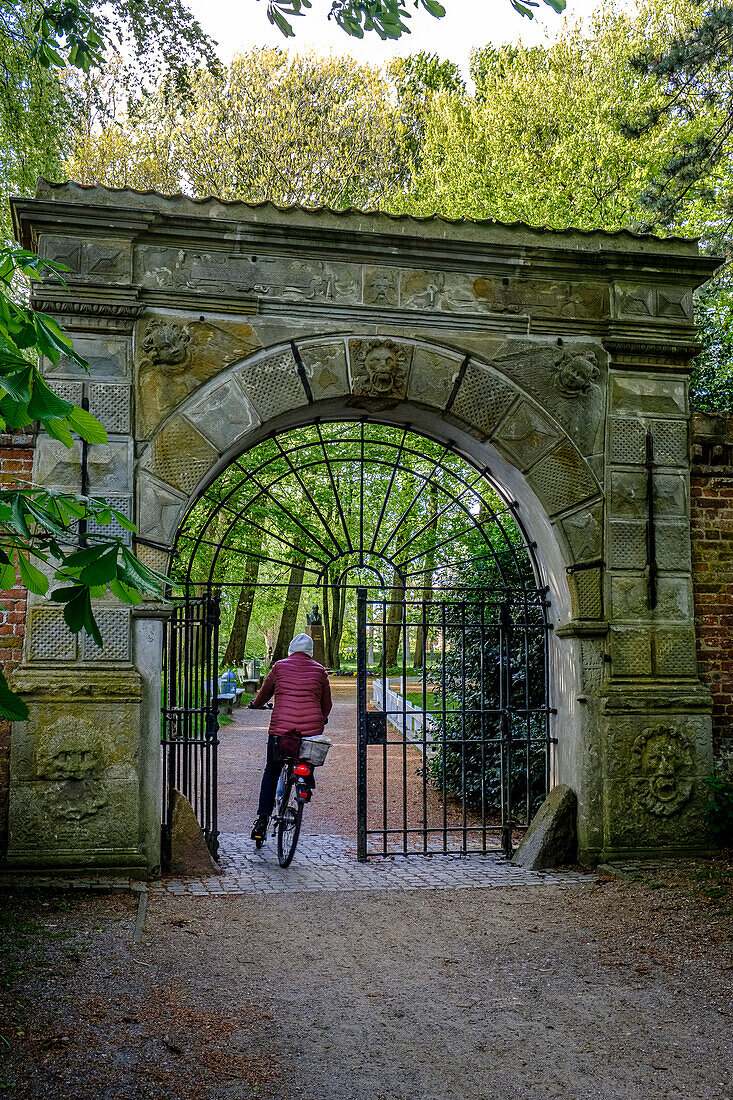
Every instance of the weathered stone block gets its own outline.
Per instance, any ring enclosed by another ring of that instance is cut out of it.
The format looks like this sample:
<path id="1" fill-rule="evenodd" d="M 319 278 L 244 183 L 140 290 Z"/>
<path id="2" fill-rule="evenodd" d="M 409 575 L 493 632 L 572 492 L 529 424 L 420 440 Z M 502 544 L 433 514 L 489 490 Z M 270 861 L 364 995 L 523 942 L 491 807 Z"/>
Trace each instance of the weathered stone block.
<path id="1" fill-rule="evenodd" d="M 263 422 L 281 413 L 303 405 L 306 400 L 304 388 L 291 350 L 287 349 L 245 364 L 238 374 L 247 396 Z"/>
<path id="2" fill-rule="evenodd" d="M 611 473 L 609 512 L 610 516 L 634 519 L 645 519 L 647 510 L 647 483 L 645 471 L 627 470 L 618 470 Z"/>
<path id="3" fill-rule="evenodd" d="M 635 465 L 640 465 L 645 462 L 646 452 L 646 430 L 643 423 L 635 419 L 612 417 L 609 421 L 609 461 L 616 464 Z"/>
<path id="4" fill-rule="evenodd" d="M 609 523 L 609 564 L 611 569 L 643 569 L 647 563 L 647 543 L 646 526 L 644 522 L 615 520 Z"/>
<path id="5" fill-rule="evenodd" d="M 589 619 L 601 618 L 603 614 L 602 581 L 600 569 L 589 569 L 576 572 L 570 578 L 573 613 L 574 618 Z"/>
<path id="6" fill-rule="evenodd" d="M 131 490 L 133 486 L 133 442 L 129 440 L 109 440 L 108 444 L 89 446 L 88 454 L 89 491 L 106 495 L 109 491 Z"/>
<path id="7" fill-rule="evenodd" d="M 204 876 L 214 874 L 220 871 L 218 864 L 212 858 L 205 841 L 200 825 L 188 800 L 175 789 L 172 793 L 172 802 L 170 816 L 170 848 L 171 852 L 169 864 L 165 869 L 171 874 L 177 876 Z"/>
<path id="8" fill-rule="evenodd" d="M 414 352 L 407 393 L 409 399 L 440 409 L 445 409 L 460 369 L 462 358 L 452 354 L 416 347 Z"/>
<path id="9" fill-rule="evenodd" d="M 689 516 L 687 477 L 682 474 L 665 474 L 655 473 L 653 487 L 655 516 L 662 517 L 685 517 Z"/>
<path id="10" fill-rule="evenodd" d="M 37 484 L 52 488 L 80 492 L 81 488 L 81 444 L 79 440 L 75 440 L 72 447 L 68 448 L 60 441 L 41 434 L 37 440 L 34 459 L 34 480 Z"/>
<path id="11" fill-rule="evenodd" d="M 577 855 L 577 798 L 574 791 L 567 785 L 558 784 L 551 791 L 532 821 L 519 847 L 512 858 L 512 864 L 535 870 L 555 867 L 576 861 Z"/>
<path id="12" fill-rule="evenodd" d="M 126 380 L 131 377 L 130 353 L 131 343 L 128 337 L 109 335 L 88 336 L 84 335 L 74 335 L 74 348 L 81 357 L 87 360 L 90 366 L 90 375 L 81 367 L 62 355 L 56 365 L 45 359 L 42 364 L 45 375 L 61 375 L 95 379 Z"/>
<path id="13" fill-rule="evenodd" d="M 588 466 L 569 440 L 565 440 L 553 451 L 531 468 L 526 478 L 551 515 L 571 509 L 586 499 L 599 493 L 599 487 Z"/>
<path id="14" fill-rule="evenodd" d="M 478 429 L 488 437 L 518 396 L 516 389 L 505 382 L 494 372 L 474 362 L 469 362 L 451 410 L 457 416 Z"/>
<path id="15" fill-rule="evenodd" d="M 24 783 L 11 782 L 8 857 L 9 862 L 20 862 L 32 865 L 34 860 L 41 860 L 43 865 L 55 864 L 80 866 L 100 863 L 99 850 L 107 850 L 109 862 L 123 866 L 131 862 L 130 856 L 139 846 L 139 780 L 90 780 L 63 779 L 55 782 L 43 781 Z"/>
<path id="16" fill-rule="evenodd" d="M 84 396 L 84 383 L 75 381 L 61 380 L 50 378 L 49 384 L 54 392 L 62 399 L 70 402 L 80 407 Z"/>
<path id="17" fill-rule="evenodd" d="M 611 612 L 614 619 L 621 620 L 646 618 L 649 614 L 649 594 L 647 578 L 643 575 L 637 575 L 629 573 L 613 574 L 610 581 L 611 593 Z"/>
<path id="18" fill-rule="evenodd" d="M 651 644 L 651 635 L 647 629 L 642 628 L 617 626 L 611 628 L 611 645 L 612 671 L 615 676 L 631 677 L 651 675 L 652 669 Z"/>
<path id="19" fill-rule="evenodd" d="M 125 607 L 113 608 L 95 607 L 95 614 L 103 641 L 103 647 L 98 647 L 92 638 L 84 633 L 81 638 L 81 655 L 83 660 L 129 662 L 131 656 L 130 643 L 130 609 Z"/>
<path id="20" fill-rule="evenodd" d="M 655 671 L 662 676 L 697 676 L 697 657 L 694 627 L 690 626 L 686 628 L 670 629 L 658 629 L 655 635 Z"/>
<path id="21" fill-rule="evenodd" d="M 562 438 L 562 434 L 548 418 L 526 400 L 520 400 L 505 417 L 491 441 L 508 455 L 521 470 L 526 470 L 545 454 L 549 452 Z"/>
<path id="22" fill-rule="evenodd" d="M 138 494 L 137 509 L 138 519 L 137 523 L 139 534 L 143 537 L 167 546 L 171 545 L 185 507 L 186 496 L 175 492 L 169 485 L 165 485 L 141 471 L 137 477 L 137 490 Z"/>
<path id="23" fill-rule="evenodd" d="M 298 351 L 304 367 L 313 398 L 317 401 L 343 395 L 350 392 L 346 354 L 346 346 L 343 340 L 331 340 L 309 343 L 298 344 Z"/>
<path id="24" fill-rule="evenodd" d="M 63 618 L 63 608 L 54 605 L 40 604 L 29 609 L 26 630 L 26 658 L 31 661 L 72 661 L 76 659 L 77 651 L 77 636 L 71 633 Z"/>
<path id="25" fill-rule="evenodd" d="M 365 305 L 397 307 L 399 300 L 399 270 L 394 267 L 375 267 L 366 265 L 363 272 L 363 300 Z"/>
<path id="26" fill-rule="evenodd" d="M 687 421 L 669 421 L 655 420 L 650 422 L 650 428 L 653 440 L 653 458 L 656 466 L 687 466 L 689 446 Z"/>
<path id="27" fill-rule="evenodd" d="M 219 453 L 223 453 L 244 437 L 248 430 L 260 422 L 257 414 L 235 378 L 228 378 L 223 382 L 205 390 L 200 397 L 191 402 L 187 403 L 183 411 L 186 418 L 206 440 L 213 444 Z"/>
<path id="28" fill-rule="evenodd" d="M 686 417 L 687 413 L 686 390 L 684 382 L 680 378 L 658 377 L 647 375 L 614 373 L 611 379 L 611 412 L 635 415 L 672 416 Z"/>
<path id="29" fill-rule="evenodd" d="M 657 566 L 661 570 L 688 572 L 691 568 L 691 541 L 689 524 L 685 522 L 664 522 L 660 521 L 655 524 L 655 550 Z"/>
<path id="30" fill-rule="evenodd" d="M 91 282 L 121 284 L 130 282 L 132 275 L 132 246 L 129 240 L 82 238 L 44 233 L 41 238 L 40 251 L 44 259 L 63 264 L 69 269 L 64 278 L 70 282 Z"/>
<path id="31" fill-rule="evenodd" d="M 692 583 L 690 577 L 668 577 L 660 576 L 657 582 L 657 614 L 660 620 L 678 620 L 691 622 L 693 614 L 692 589 Z"/>
<path id="32" fill-rule="evenodd" d="M 175 415 L 156 436 L 142 458 L 140 466 L 184 494 L 190 494 L 200 481 L 217 461 L 219 456 L 217 451 L 183 416 Z"/>
<path id="33" fill-rule="evenodd" d="M 89 410 L 105 427 L 109 433 L 128 433 L 131 429 L 131 386 L 111 383 L 94 383 L 90 385 L 89 400 Z"/>
<path id="34" fill-rule="evenodd" d="M 588 505 L 571 515 L 563 518 L 560 525 L 567 539 L 576 562 L 590 561 L 602 558 L 603 538 L 603 526 L 602 507 L 598 505 Z"/>
<path id="35" fill-rule="evenodd" d="M 128 700 L 99 702 L 95 699 L 57 700 L 52 697 L 31 705 L 29 721 L 14 724 L 11 754 L 11 774 L 17 782 L 90 780 L 104 775 L 109 779 L 134 779 L 136 775 L 138 718 L 136 703 Z M 85 675 L 84 670 L 78 670 L 77 679 L 82 684 Z"/>
<path id="36" fill-rule="evenodd" d="M 138 559 L 150 568 L 164 575 L 168 575 L 169 563 L 169 554 L 164 551 L 144 544 L 136 541 L 134 549 Z"/>

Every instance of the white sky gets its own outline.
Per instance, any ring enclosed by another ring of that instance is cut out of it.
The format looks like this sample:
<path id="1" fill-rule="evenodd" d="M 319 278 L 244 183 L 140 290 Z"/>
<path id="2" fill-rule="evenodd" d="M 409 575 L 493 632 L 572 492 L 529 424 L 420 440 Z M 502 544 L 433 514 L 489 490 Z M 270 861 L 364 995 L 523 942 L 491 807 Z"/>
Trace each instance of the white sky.
<path id="1" fill-rule="evenodd" d="M 423 50 L 456 61 L 466 73 L 470 48 L 492 42 L 496 44 L 521 41 L 526 45 L 539 44 L 555 37 L 561 28 L 565 17 L 572 19 L 588 16 L 601 0 L 569 0 L 563 17 L 556 15 L 552 9 L 541 3 L 532 21 L 517 14 L 507 0 L 442 0 L 447 14 L 443 19 L 436 20 L 423 10 L 415 11 L 411 21 L 412 32 L 396 42 L 382 42 L 373 32 L 360 41 L 346 35 L 334 22 L 327 19 L 331 0 L 313 0 L 313 6 L 304 17 L 291 20 L 296 33 L 295 38 L 286 39 L 267 21 L 265 0 L 188 0 L 188 5 L 203 27 L 219 44 L 218 50 L 223 61 L 228 62 L 235 53 L 262 46 L 278 46 L 301 52 L 312 50 L 320 54 L 332 52 L 377 64 L 386 63 L 392 58 Z"/>

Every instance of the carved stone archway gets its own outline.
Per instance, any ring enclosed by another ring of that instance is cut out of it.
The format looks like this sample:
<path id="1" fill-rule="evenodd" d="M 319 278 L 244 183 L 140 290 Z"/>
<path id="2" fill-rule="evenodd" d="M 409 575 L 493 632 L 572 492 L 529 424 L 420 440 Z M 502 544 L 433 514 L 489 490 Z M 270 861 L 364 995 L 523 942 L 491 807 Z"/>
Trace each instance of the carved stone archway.
<path id="1" fill-rule="evenodd" d="M 556 233 L 527 227 L 290 210 L 42 183 L 36 198 L 13 204 L 20 239 L 69 266 L 68 290 L 45 283 L 35 288 L 35 302 L 67 323 L 93 370 L 87 379 L 64 360 L 47 374 L 60 393 L 88 403 L 110 430 L 109 447 L 89 449 L 87 474 L 90 490 L 103 492 L 137 520 L 140 555 L 161 568 L 187 505 L 233 458 L 270 432 L 324 418 L 364 416 L 413 427 L 454 446 L 491 473 L 516 500 L 550 586 L 553 618 L 552 673 L 558 743 L 555 776 L 577 790 L 582 858 L 704 849 L 704 777 L 710 769 L 710 697 L 698 682 L 691 600 L 686 372 L 695 347 L 690 295 L 715 266 L 689 242 L 603 233 Z M 13 731 L 9 862 L 17 866 L 100 865 L 151 868 L 159 861 L 159 620 L 150 606 L 134 614 L 112 602 L 99 610 L 106 643 L 102 651 L 65 633 L 58 608 L 37 599 L 30 609 L 24 662 L 15 681 L 31 702 L 32 718 Z M 40 437 L 34 477 L 45 484 L 80 489 L 82 454 Z M 92 752 L 66 748 L 59 732 L 68 716 L 83 720 Z M 76 797 L 71 819 L 57 770 L 84 766 L 62 780 L 86 784 L 88 811 Z"/>

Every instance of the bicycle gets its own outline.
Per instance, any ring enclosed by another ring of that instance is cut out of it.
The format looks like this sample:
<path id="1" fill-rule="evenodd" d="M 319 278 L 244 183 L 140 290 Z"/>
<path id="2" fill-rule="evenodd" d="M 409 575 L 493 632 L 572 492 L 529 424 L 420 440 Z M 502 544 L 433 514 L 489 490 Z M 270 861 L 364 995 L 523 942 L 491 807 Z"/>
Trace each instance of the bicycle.
<path id="1" fill-rule="evenodd" d="M 293 859 L 301 830 L 303 807 L 312 797 L 312 790 L 308 782 L 312 775 L 312 768 L 307 762 L 288 758 L 283 764 L 277 788 L 275 810 L 272 820 L 273 829 L 272 836 L 277 838 L 277 847 L 278 861 L 281 867 L 287 868 Z"/>
<path id="2" fill-rule="evenodd" d="M 295 853 L 301 829 L 303 807 L 312 797 L 313 785 L 309 782 L 312 778 L 315 767 L 323 765 L 331 743 L 327 738 L 302 738 L 298 757 L 284 757 L 276 791 L 275 808 L 271 821 L 272 827 L 272 837 L 277 839 L 278 862 L 283 869 L 289 867 Z M 261 848 L 265 839 L 264 835 L 255 839 L 256 849 Z"/>

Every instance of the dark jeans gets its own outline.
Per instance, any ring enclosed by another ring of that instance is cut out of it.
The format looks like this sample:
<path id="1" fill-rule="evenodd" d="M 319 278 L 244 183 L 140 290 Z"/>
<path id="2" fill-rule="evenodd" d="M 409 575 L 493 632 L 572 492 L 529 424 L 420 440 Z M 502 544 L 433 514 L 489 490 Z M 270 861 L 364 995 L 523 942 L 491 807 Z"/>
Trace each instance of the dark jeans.
<path id="1" fill-rule="evenodd" d="M 282 769 L 283 759 L 280 753 L 277 738 L 273 736 L 268 736 L 266 764 L 262 778 L 259 799 L 258 816 L 265 817 L 270 817 L 273 811 L 278 781 Z M 315 789 L 315 780 L 312 776 L 309 785 L 311 790 Z"/>

